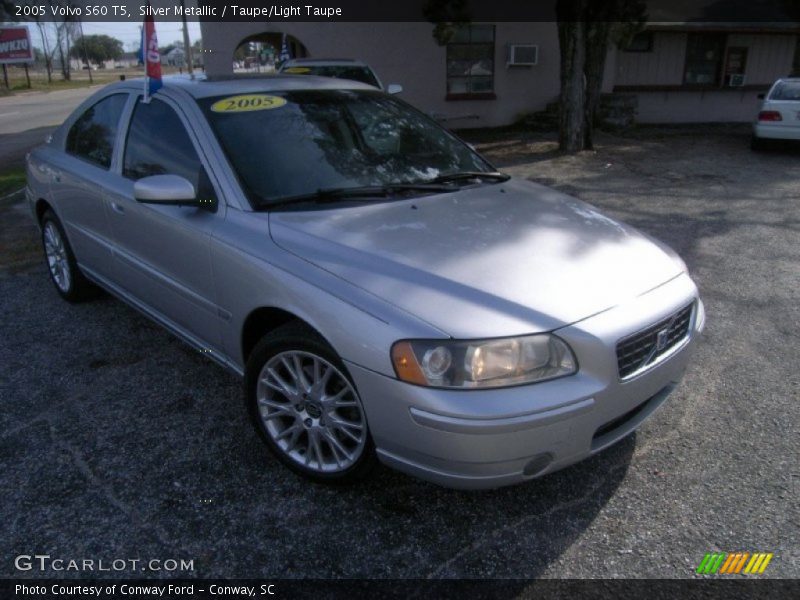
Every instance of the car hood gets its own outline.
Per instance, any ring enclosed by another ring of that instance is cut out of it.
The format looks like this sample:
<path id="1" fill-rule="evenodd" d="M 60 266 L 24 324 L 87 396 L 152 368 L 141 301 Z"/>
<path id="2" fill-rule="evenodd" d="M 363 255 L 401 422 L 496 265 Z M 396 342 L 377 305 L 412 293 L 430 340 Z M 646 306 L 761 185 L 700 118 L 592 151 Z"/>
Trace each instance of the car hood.
<path id="1" fill-rule="evenodd" d="M 650 290 L 679 275 L 685 268 L 681 260 L 668 248 L 632 228 L 612 220 L 585 203 L 529 181 L 511 179 L 507 183 L 478 185 L 454 192 L 417 198 L 320 210 L 275 212 L 270 214 L 270 232 L 276 244 L 429 323 L 443 333 L 459 338 L 504 336 L 552 330 L 594 315 Z"/>

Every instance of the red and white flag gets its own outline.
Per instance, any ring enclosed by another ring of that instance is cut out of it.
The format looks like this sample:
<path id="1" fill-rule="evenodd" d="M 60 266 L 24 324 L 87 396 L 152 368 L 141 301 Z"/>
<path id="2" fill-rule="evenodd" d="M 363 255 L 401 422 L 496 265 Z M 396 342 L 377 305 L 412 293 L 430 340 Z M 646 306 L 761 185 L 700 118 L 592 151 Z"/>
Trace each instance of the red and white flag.
<path id="1" fill-rule="evenodd" d="M 142 57 L 145 67 L 145 100 L 162 86 L 161 65 L 155 26 L 154 19 L 149 9 L 150 5 L 148 1 L 147 5 L 148 9 L 147 14 L 144 19 L 144 25 L 142 31 Z"/>

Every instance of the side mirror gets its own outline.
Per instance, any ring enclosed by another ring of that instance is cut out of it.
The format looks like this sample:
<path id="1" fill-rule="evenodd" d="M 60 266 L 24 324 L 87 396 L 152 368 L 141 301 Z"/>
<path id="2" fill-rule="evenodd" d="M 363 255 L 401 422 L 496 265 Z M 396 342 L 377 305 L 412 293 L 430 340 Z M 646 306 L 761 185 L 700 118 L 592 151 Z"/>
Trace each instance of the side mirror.
<path id="1" fill-rule="evenodd" d="M 757 96 L 757 98 L 761 100 L 765 99 L 765 93 L 759 93 Z"/>
<path id="2" fill-rule="evenodd" d="M 137 201 L 149 204 L 194 206 L 200 208 L 214 209 L 213 202 L 197 199 L 197 195 L 193 184 L 183 177 L 176 175 L 165 174 L 167 175 L 155 175 L 142 178 L 134 182 L 134 195 Z"/>
<path id="3" fill-rule="evenodd" d="M 389 84 L 386 89 L 387 93 L 390 94 L 398 94 L 403 92 L 403 89 L 402 85 L 398 84 Z"/>

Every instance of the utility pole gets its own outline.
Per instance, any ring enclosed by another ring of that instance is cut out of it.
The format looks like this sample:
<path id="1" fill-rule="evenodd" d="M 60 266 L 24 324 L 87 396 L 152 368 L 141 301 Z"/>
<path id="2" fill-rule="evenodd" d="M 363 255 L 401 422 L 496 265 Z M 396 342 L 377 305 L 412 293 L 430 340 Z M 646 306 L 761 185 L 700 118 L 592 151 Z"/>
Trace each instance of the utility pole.
<path id="1" fill-rule="evenodd" d="M 192 50 L 190 43 L 188 31 L 187 21 L 186 19 L 185 0 L 180 0 L 182 12 L 183 37 L 184 45 L 184 55 L 187 66 L 187 70 L 190 76 L 190 79 L 194 80 Z"/>

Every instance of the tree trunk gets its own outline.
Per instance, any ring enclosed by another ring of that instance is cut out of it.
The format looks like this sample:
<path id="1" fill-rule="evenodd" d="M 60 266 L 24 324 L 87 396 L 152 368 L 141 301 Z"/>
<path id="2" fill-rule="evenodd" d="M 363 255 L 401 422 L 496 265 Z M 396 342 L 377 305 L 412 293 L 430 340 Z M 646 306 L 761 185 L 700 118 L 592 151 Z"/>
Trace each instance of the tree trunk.
<path id="1" fill-rule="evenodd" d="M 63 80 L 68 80 L 68 75 L 66 70 L 66 66 L 62 44 L 62 40 L 58 39 L 58 48 L 60 64 L 62 76 Z"/>
<path id="2" fill-rule="evenodd" d="M 66 60 L 65 79 L 70 81 L 71 77 L 71 42 L 70 44 L 71 33 L 69 24 L 66 21 L 64 24 L 65 35 L 66 51 Z"/>
<path id="3" fill-rule="evenodd" d="M 585 32 L 586 23 L 578 20 L 564 19 L 559 15 L 558 27 L 561 63 L 560 67 L 561 89 L 559 112 L 559 147 L 563 152 L 578 152 L 583 148 L 584 138 L 584 96 Z M 558 7 L 568 3 L 574 9 L 580 2 L 559 1 Z"/>
<path id="4" fill-rule="evenodd" d="M 44 53 L 45 63 L 48 83 L 52 83 L 52 65 L 49 46 L 45 28 L 45 25 L 37 21 L 37 26 L 39 29 L 41 39 Z"/>
<path id="5" fill-rule="evenodd" d="M 609 43 L 611 24 L 606 21 L 593 21 L 586 24 L 585 37 L 585 62 L 584 71 L 586 78 L 583 133 L 584 137 L 583 148 L 589 150 L 593 149 L 593 130 L 600 99 Z"/>

